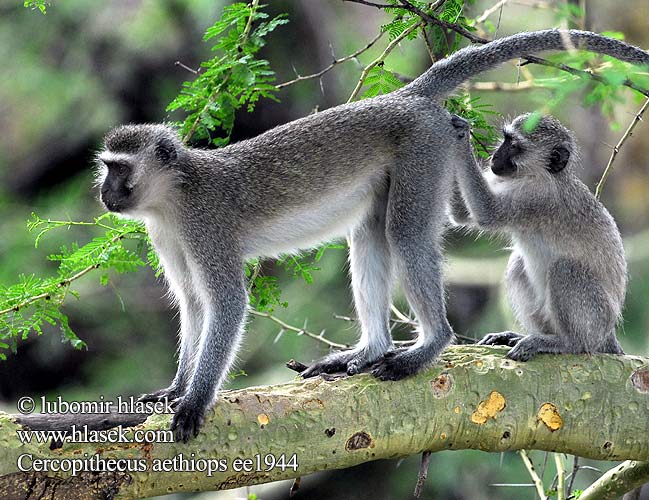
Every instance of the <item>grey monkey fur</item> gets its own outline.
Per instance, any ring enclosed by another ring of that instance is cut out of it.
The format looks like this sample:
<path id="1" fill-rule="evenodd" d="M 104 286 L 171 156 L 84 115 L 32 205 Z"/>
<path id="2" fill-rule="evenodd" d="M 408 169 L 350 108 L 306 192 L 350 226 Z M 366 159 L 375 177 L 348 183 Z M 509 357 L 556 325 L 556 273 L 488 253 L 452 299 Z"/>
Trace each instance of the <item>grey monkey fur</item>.
<path id="1" fill-rule="evenodd" d="M 234 358 L 242 334 L 247 301 L 242 270 L 245 258 L 290 252 L 350 233 L 352 285 L 362 336 L 355 349 L 327 356 L 303 372 L 305 377 L 343 369 L 351 375 L 374 363 L 373 374 L 382 379 L 401 379 L 432 363 L 454 337 L 446 318 L 441 275 L 442 256 L 440 238 L 446 218 L 445 210 L 452 191 L 456 150 L 456 131 L 440 101 L 464 80 L 508 60 L 537 50 L 562 49 L 568 37 L 572 44 L 632 62 L 649 64 L 649 53 L 624 43 L 588 32 L 548 30 L 514 35 L 482 46 L 464 49 L 436 64 L 410 84 L 391 94 L 340 106 L 286 124 L 249 140 L 211 151 L 183 147 L 174 131 L 162 125 L 129 125 L 116 128 L 106 136 L 106 150 L 102 155 L 102 200 L 108 209 L 144 220 L 181 312 L 181 337 L 178 370 L 171 386 L 144 398 L 177 398 L 177 407 L 172 424 L 177 439 L 185 441 L 197 433 Z M 408 300 L 421 325 L 417 342 L 408 349 L 394 351 L 387 323 L 393 277 L 398 275 Z"/>
<path id="2" fill-rule="evenodd" d="M 540 353 L 605 353 L 624 354 L 615 335 L 616 326 L 621 316 L 627 281 L 627 270 L 621 236 L 613 219 L 606 209 L 577 177 L 574 170 L 580 165 L 579 153 L 573 134 L 557 120 L 545 115 L 532 131 L 525 131 L 524 124 L 530 115 L 521 115 L 504 128 L 504 139 L 493 157 L 490 170 L 482 173 L 468 147 L 463 158 L 459 157 L 458 183 L 468 206 L 468 213 L 456 198 L 451 205 L 454 218 L 464 223 L 471 222 L 484 230 L 501 232 L 510 236 L 513 246 L 506 273 L 507 294 L 517 319 L 527 332 L 526 336 L 513 332 L 502 332 L 487 335 L 478 343 L 492 345 L 505 344 L 513 347 L 508 354 L 511 359 L 525 361 Z M 459 141 L 469 145 L 465 122 L 453 119 L 460 133 Z"/>

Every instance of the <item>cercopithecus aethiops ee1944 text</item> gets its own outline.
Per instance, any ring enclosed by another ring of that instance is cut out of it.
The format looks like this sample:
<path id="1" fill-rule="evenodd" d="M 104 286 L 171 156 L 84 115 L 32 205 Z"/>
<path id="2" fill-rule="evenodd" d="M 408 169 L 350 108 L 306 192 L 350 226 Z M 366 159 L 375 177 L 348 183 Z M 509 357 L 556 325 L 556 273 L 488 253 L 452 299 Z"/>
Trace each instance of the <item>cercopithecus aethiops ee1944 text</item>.
<path id="1" fill-rule="evenodd" d="M 144 221 L 179 309 L 181 322 L 178 370 L 170 386 L 142 398 L 151 400 L 169 398 L 178 402 L 171 426 L 178 440 L 186 441 L 197 434 L 235 357 L 242 336 L 247 300 L 243 268 L 246 258 L 277 255 L 311 247 L 334 237 L 349 235 L 352 290 L 361 329 L 360 342 L 350 351 L 333 353 L 314 363 L 302 375 L 306 377 L 343 370 L 352 375 L 372 365 L 372 374 L 384 380 L 399 380 L 432 363 L 455 336 L 446 318 L 441 272 L 442 262 L 440 240 L 453 187 L 458 150 L 467 146 L 457 140 L 457 131 L 440 101 L 467 79 L 508 60 L 544 50 L 565 50 L 566 44 L 640 64 L 649 64 L 649 53 L 625 43 L 585 31 L 546 30 L 512 35 L 481 46 L 465 48 L 437 63 L 410 84 L 390 94 L 343 105 L 279 126 L 257 137 L 211 151 L 185 147 L 173 129 L 162 125 L 128 125 L 115 128 L 105 137 L 105 150 L 99 154 L 101 199 L 107 209 Z M 407 299 L 421 326 L 414 346 L 394 350 L 388 324 L 393 277 L 398 276 Z"/>

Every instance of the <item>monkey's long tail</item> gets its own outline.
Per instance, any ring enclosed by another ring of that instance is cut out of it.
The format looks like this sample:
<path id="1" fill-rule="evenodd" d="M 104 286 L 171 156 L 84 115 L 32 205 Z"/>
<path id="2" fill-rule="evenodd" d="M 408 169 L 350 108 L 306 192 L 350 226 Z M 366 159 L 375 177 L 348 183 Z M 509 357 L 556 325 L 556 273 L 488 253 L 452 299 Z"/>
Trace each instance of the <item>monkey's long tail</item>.
<path id="1" fill-rule="evenodd" d="M 423 74 L 401 90 L 435 98 L 442 98 L 457 88 L 461 83 L 482 72 L 493 68 L 509 60 L 538 52 L 550 50 L 567 50 L 572 47 L 608 55 L 627 62 L 649 65 L 649 52 L 621 41 L 610 38 L 588 31 L 551 29 L 547 30 L 520 33 L 493 41 L 481 46 L 470 46 L 459 51 L 445 59 L 434 64 Z"/>

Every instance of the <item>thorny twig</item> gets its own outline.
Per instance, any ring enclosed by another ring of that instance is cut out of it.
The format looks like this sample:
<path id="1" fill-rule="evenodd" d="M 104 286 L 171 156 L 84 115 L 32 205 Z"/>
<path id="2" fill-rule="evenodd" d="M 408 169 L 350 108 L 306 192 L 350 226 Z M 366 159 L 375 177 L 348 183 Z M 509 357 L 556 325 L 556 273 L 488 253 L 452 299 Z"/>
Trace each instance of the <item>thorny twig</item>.
<path id="1" fill-rule="evenodd" d="M 405 38 L 420 27 L 426 23 L 422 22 L 416 24 L 403 31 L 400 35 L 390 42 L 381 55 L 364 68 L 357 84 L 352 93 L 347 101 L 348 104 L 355 99 L 363 86 L 366 78 L 371 70 L 373 68 L 383 61 L 396 46 Z"/>
<path id="2" fill-rule="evenodd" d="M 542 481 L 537 473 L 531 460 L 529 456 L 525 450 L 519 450 L 518 452 L 527 470 L 535 485 L 538 495 L 541 500 L 547 500 L 544 489 Z"/>
<path id="3" fill-rule="evenodd" d="M 352 53 L 339 59 L 334 58 L 330 65 L 315 73 L 306 76 L 298 75 L 295 79 L 281 83 L 276 85 L 277 90 L 305 80 L 318 78 L 331 70 L 337 65 L 350 60 L 354 59 L 371 48 L 383 35 L 381 31 L 376 37 L 363 47 Z"/>
<path id="4" fill-rule="evenodd" d="M 269 319 L 281 326 L 283 330 L 293 331 L 299 335 L 303 335 L 323 343 L 332 348 L 341 349 L 346 349 L 350 347 L 350 345 L 333 342 L 323 336 L 324 331 L 319 334 L 311 332 L 305 328 L 300 328 L 289 324 L 278 318 L 270 313 L 257 311 L 253 309 L 248 312 L 252 315 Z"/>

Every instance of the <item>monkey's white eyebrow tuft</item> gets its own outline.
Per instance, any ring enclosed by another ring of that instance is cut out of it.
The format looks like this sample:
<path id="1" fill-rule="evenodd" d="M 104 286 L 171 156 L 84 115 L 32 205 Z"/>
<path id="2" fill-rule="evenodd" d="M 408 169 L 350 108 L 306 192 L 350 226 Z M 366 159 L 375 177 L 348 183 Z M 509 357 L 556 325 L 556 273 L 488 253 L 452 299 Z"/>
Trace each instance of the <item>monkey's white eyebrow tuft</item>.
<path id="1" fill-rule="evenodd" d="M 103 151 L 99 156 L 99 160 L 105 163 L 116 162 L 121 161 L 125 161 L 131 158 L 131 155 L 120 153 L 116 153 L 109 151 Z"/>

